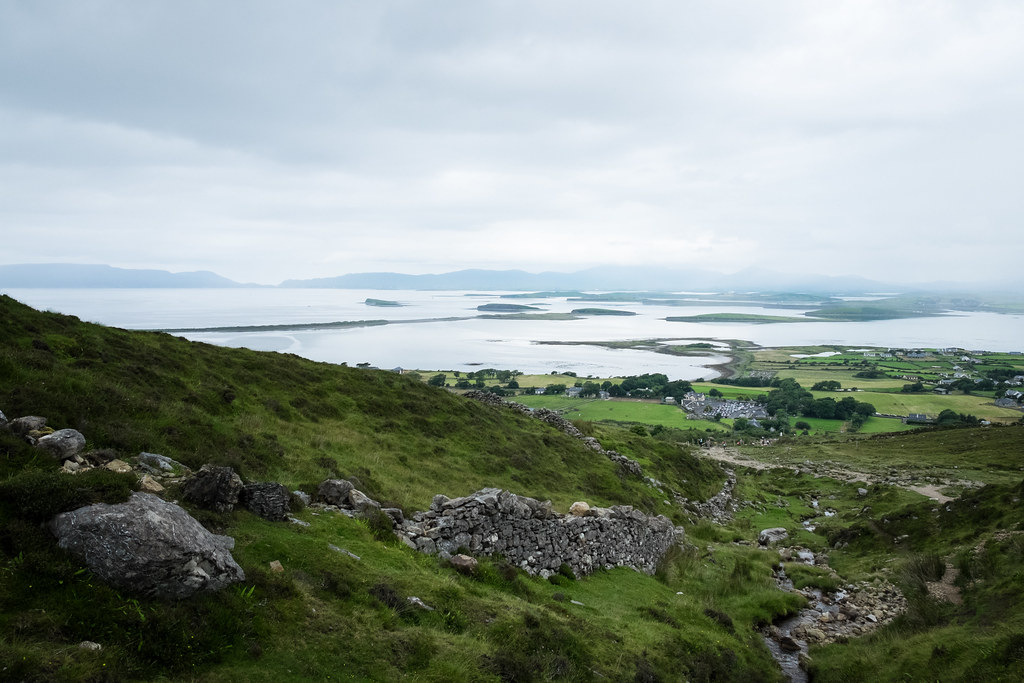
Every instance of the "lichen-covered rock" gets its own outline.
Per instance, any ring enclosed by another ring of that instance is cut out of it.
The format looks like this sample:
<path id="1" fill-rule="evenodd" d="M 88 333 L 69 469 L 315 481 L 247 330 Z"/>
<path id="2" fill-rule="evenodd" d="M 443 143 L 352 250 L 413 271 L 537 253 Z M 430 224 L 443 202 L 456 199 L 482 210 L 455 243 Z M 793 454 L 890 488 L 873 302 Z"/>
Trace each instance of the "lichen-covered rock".
<path id="1" fill-rule="evenodd" d="M 329 479 L 322 482 L 318 488 L 316 496 L 316 501 L 329 505 L 342 506 L 347 504 L 349 492 L 354 489 L 354 485 L 347 480 L 341 479 Z"/>
<path id="2" fill-rule="evenodd" d="M 140 595 L 170 599 L 183 599 L 200 592 L 217 590 L 244 579 L 244 573 L 230 555 L 235 541 L 230 537 L 212 534 L 182 508 L 148 493 L 134 492 L 127 502 L 114 505 L 96 504 L 58 515 L 50 522 L 50 528 L 58 540 L 58 545 L 80 558 L 98 577 L 115 587 Z"/>
<path id="3" fill-rule="evenodd" d="M 12 432 L 20 436 L 27 436 L 29 432 L 43 430 L 46 425 L 46 418 L 38 416 L 23 416 L 10 421 L 8 426 Z"/>
<path id="4" fill-rule="evenodd" d="M 73 429 L 62 429 L 41 437 L 35 443 L 36 448 L 45 451 L 56 460 L 61 461 L 72 458 L 83 450 L 86 442 L 84 435 Z"/>
<path id="5" fill-rule="evenodd" d="M 290 502 L 291 494 L 283 484 L 273 482 L 251 483 L 244 486 L 239 501 L 248 509 L 262 518 L 272 521 L 285 521 L 290 511 Z"/>
<path id="6" fill-rule="evenodd" d="M 229 467 L 204 465 L 197 473 L 185 481 L 182 487 L 182 494 L 185 500 L 192 502 L 201 507 L 221 512 L 230 512 L 238 502 L 243 486 L 241 478 Z"/>

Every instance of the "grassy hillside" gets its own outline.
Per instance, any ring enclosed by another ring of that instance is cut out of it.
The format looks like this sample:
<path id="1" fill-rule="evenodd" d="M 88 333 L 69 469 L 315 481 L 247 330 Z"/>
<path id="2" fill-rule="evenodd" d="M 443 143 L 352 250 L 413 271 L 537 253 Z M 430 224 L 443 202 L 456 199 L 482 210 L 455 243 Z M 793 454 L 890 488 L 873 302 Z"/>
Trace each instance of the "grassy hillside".
<path id="1" fill-rule="evenodd" d="M 653 577 L 620 568 L 578 580 L 560 573 L 546 580 L 527 576 L 498 557 L 483 558 L 478 573 L 464 576 L 436 557 L 415 553 L 373 523 L 307 507 L 294 515 L 309 526 L 268 522 L 240 509 L 224 514 L 189 508 L 208 529 L 231 536 L 247 581 L 219 593 L 176 602 L 145 599 L 111 589 L 59 548 L 41 523 L 56 512 L 92 502 L 123 500 L 136 484 L 134 477 L 97 470 L 73 477 L 9 432 L 0 431 L 0 679 L 35 681 L 278 681 L 304 680 L 395 681 L 779 681 L 782 676 L 756 630 L 805 606 L 804 597 L 778 590 L 771 574 L 780 556 L 756 547 L 758 530 L 778 525 L 789 529 L 795 543 L 830 555 L 828 568 L 786 567 L 802 584 L 834 587 L 848 581 L 895 581 L 912 601 L 908 614 L 866 638 L 811 650 L 814 680 L 1013 680 L 1023 674 L 1021 466 L 1024 426 L 883 435 L 804 437 L 748 452 L 780 468 L 738 471 L 739 513 L 724 527 L 704 522 L 687 527 L 688 545 L 670 552 Z M 110 448 L 126 459 L 143 450 L 162 453 L 194 467 L 207 463 L 232 465 L 248 480 L 276 480 L 311 493 L 322 478 L 342 475 L 376 498 L 411 511 L 426 508 L 434 494 L 462 495 L 488 485 L 551 501 L 562 512 L 576 499 L 598 505 L 627 504 L 683 522 L 687 515 L 644 478 L 624 476 L 608 459 L 536 419 L 471 401 L 398 374 L 314 363 L 294 356 L 215 347 L 160 334 L 111 329 L 32 309 L 0 296 L 0 408 L 8 416 L 45 415 L 53 428 L 74 427 L 87 435 L 89 448 Z M 631 430 L 609 423 L 580 422 L 583 431 L 642 464 L 644 472 L 692 499 L 704 500 L 722 487 L 722 469 L 673 441 L 678 429 Z M 991 485 L 941 507 L 903 488 L 873 483 L 863 495 L 858 484 L 802 472 L 810 464 L 827 462 L 873 472 L 904 470 L 975 479 Z M 944 603 L 921 593 L 922 577 L 935 575 L 934 558 L 957 569 L 962 603 Z M 83 639 L 102 644 L 100 651 L 78 648 Z M 415 596 L 434 609 L 418 610 L 407 599 Z M 811 517 L 820 525 L 813 531 L 801 524 Z"/>
<path id="2" fill-rule="evenodd" d="M 365 492 L 411 511 L 427 508 L 434 494 L 463 495 L 486 486 L 498 486 L 540 499 L 551 499 L 562 510 L 581 497 L 597 505 L 638 504 L 651 495 L 643 481 L 619 479 L 614 465 L 577 441 L 531 418 L 481 405 L 397 374 L 311 362 L 295 356 L 224 348 L 186 341 L 166 334 L 132 332 L 83 323 L 73 317 L 37 312 L 7 297 L 0 297 L 0 407 L 8 416 L 43 415 L 54 428 L 73 427 L 86 435 L 91 448 L 113 448 L 127 458 L 141 451 L 160 452 L 195 468 L 205 463 L 230 465 L 248 480 L 274 480 L 309 489 L 332 475 L 357 478 Z M 681 490 L 697 497 L 709 495 L 721 485 L 722 475 L 690 457 L 691 475 L 678 483 Z M 678 449 L 670 458 L 689 458 Z"/>

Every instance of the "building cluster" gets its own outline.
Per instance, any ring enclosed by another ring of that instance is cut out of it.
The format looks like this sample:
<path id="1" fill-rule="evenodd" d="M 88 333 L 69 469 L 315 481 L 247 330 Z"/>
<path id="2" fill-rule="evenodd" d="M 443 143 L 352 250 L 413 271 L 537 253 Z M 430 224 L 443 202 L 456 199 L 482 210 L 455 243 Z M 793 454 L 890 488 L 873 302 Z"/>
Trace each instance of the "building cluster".
<path id="1" fill-rule="evenodd" d="M 689 392 L 682 397 L 681 404 L 682 409 L 688 413 L 688 419 L 709 419 L 717 415 L 724 418 L 764 419 L 770 417 L 763 405 L 752 401 L 709 398 L 705 393 Z"/>

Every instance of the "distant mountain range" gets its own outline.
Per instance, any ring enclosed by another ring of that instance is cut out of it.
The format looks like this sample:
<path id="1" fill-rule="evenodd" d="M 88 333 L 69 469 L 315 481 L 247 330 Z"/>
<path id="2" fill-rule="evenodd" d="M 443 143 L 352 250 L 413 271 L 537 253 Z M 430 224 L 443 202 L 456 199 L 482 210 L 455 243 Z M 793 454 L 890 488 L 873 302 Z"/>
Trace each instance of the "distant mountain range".
<path id="1" fill-rule="evenodd" d="M 495 270 L 471 269 L 439 274 L 413 275 L 389 272 L 357 273 L 324 278 L 286 280 L 278 286 L 284 288 L 335 288 L 340 289 L 411 290 L 606 291 L 703 291 L 726 292 L 761 291 L 856 295 L 871 292 L 906 291 L 908 286 L 879 282 L 856 276 L 831 276 L 750 268 L 731 274 L 698 269 L 631 266 L 605 266 L 570 273 L 554 272 L 531 273 L 520 270 Z M 159 270 L 126 269 L 103 265 L 61 264 L 18 264 L 0 266 L 0 287 L 13 288 L 228 288 L 269 286 L 238 283 L 209 271 L 175 273 Z M 963 290 L 964 284 L 930 283 L 913 288 L 933 290 Z"/>
<path id="2" fill-rule="evenodd" d="M 209 271 L 200 271 L 176 273 L 160 270 L 132 269 L 118 268 L 106 265 L 62 264 L 18 264 L 0 266 L 0 287 L 16 288 L 229 288 L 259 286 L 238 283 Z"/>

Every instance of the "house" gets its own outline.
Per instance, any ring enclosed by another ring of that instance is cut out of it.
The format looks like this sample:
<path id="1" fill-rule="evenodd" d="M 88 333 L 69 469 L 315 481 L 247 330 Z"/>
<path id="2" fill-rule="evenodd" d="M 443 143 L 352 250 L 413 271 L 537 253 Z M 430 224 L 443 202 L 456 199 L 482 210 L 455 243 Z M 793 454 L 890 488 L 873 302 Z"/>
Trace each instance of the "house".
<path id="1" fill-rule="evenodd" d="M 565 392 L 565 396 L 576 398 L 580 397 L 582 391 L 582 387 L 572 386 L 574 387 L 568 387 Z"/>
<path id="2" fill-rule="evenodd" d="M 598 397 L 602 400 L 606 400 L 610 399 L 610 393 L 607 391 L 603 390 L 598 392 Z"/>
<path id="3" fill-rule="evenodd" d="M 1011 398 L 1016 400 L 1020 400 L 1024 396 L 1024 392 L 1016 390 L 1008 390 L 1004 392 L 1004 397 Z"/>
<path id="4" fill-rule="evenodd" d="M 934 421 L 925 414 L 912 413 L 906 417 L 904 421 L 906 423 L 930 423 Z"/>
<path id="5" fill-rule="evenodd" d="M 1014 408 L 1018 407 L 1017 401 L 1012 398 L 1004 397 L 995 400 L 994 404 L 998 407 L 1010 408 Z"/>
<path id="6" fill-rule="evenodd" d="M 934 388 L 934 392 L 938 394 L 944 395 L 948 395 L 950 394 L 950 390 L 948 388 L 939 386 Z"/>
<path id="7" fill-rule="evenodd" d="M 537 395 L 543 395 L 545 392 L 545 387 L 535 387 L 534 390 L 534 394 Z"/>
<path id="8" fill-rule="evenodd" d="M 665 396 L 662 401 L 664 404 L 675 405 L 676 401 L 674 397 L 670 396 Z"/>

